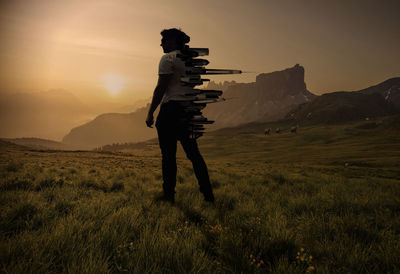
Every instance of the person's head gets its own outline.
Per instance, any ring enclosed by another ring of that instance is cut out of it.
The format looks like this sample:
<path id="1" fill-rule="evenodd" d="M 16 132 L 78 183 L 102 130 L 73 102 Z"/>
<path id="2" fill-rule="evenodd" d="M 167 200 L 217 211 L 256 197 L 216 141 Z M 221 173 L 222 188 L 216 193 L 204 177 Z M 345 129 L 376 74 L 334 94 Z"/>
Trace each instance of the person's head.
<path id="1" fill-rule="evenodd" d="M 171 28 L 173 29 L 164 29 L 161 33 L 162 38 L 161 43 L 164 53 L 167 53 L 175 50 L 179 50 L 183 49 L 186 43 L 189 43 L 190 39 L 190 37 L 180 30 L 175 28 Z"/>

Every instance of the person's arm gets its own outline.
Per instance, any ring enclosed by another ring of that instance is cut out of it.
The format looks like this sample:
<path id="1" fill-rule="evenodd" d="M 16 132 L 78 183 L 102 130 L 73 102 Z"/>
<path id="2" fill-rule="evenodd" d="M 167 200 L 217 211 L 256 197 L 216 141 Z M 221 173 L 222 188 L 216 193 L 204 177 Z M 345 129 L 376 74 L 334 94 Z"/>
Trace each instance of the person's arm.
<path id="1" fill-rule="evenodd" d="M 146 120 L 146 125 L 151 128 L 154 122 L 154 118 L 153 116 L 154 112 L 157 108 L 161 101 L 167 89 L 173 75 L 174 74 L 160 74 L 159 76 L 157 85 L 154 91 L 152 100 Z"/>

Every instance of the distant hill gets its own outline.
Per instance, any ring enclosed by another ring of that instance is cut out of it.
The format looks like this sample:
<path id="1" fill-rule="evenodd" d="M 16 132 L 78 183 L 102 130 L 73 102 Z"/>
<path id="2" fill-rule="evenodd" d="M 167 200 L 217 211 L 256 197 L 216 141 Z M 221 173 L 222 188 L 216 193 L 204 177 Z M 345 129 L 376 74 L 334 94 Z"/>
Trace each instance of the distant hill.
<path id="1" fill-rule="evenodd" d="M 324 94 L 307 103 L 301 105 L 286 115 L 286 118 L 301 123 L 326 123 L 331 124 L 370 118 L 375 117 L 391 115 L 400 112 L 400 88 L 400 78 L 393 78 L 379 84 L 359 91 L 347 92 L 335 92 Z"/>
<path id="2" fill-rule="evenodd" d="M 2 138 L 1 140 L 15 144 L 35 149 L 40 149 L 61 150 L 73 150 L 77 149 L 76 147 L 59 142 L 51 140 L 44 139 L 38 138 Z"/>
<path id="3" fill-rule="evenodd" d="M 19 151 L 28 149 L 28 147 L 24 147 L 26 146 L 16 144 L 3 139 L 0 139 L 0 150 L 2 153 L 7 152 L 15 151 Z"/>
<path id="4" fill-rule="evenodd" d="M 360 93 L 367 94 L 372 94 L 377 93 L 381 95 L 387 102 L 391 103 L 398 109 L 400 109 L 400 77 L 395 77 L 397 78 L 392 78 L 385 81 L 379 84 L 359 91 Z"/>
<path id="5" fill-rule="evenodd" d="M 62 142 L 69 145 L 83 149 L 91 149 L 109 144 L 115 143 L 138 142 L 157 137 L 155 128 L 151 129 L 146 126 L 145 121 L 147 114 L 148 108 L 148 107 L 141 108 L 134 112 L 126 114 L 116 113 L 110 113 L 99 115 L 93 120 L 80 126 L 74 128 L 63 138 Z"/>
<path id="6" fill-rule="evenodd" d="M 123 106 L 118 108 L 115 112 L 122 113 L 128 113 L 133 112 L 139 109 L 144 107 L 151 102 L 152 98 L 153 97 L 148 97 L 150 98 L 135 100 L 132 104 L 126 105 Z"/>
<path id="7" fill-rule="evenodd" d="M 272 121 L 282 119 L 292 109 L 300 104 L 310 101 L 316 96 L 308 91 L 304 79 L 304 68 L 297 64 L 293 67 L 280 71 L 259 74 L 256 78 L 256 82 L 250 83 L 240 83 L 228 85 L 223 97 L 228 101 L 208 105 L 204 112 L 206 117 L 217 122 L 209 127 L 212 129 L 235 126 L 255 121 Z"/>

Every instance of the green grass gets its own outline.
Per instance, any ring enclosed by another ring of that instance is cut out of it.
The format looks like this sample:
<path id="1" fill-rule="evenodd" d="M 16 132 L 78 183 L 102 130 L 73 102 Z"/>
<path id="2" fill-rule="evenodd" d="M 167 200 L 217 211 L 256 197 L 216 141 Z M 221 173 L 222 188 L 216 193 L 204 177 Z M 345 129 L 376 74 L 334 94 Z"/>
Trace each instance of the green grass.
<path id="1" fill-rule="evenodd" d="M 153 198 L 161 189 L 160 151 L 151 143 L 142 149 L 113 153 L 46 151 L 34 151 L 2 143 L 0 161 L 0 206 L 1 210 L 0 231 L 0 271 L 7 273 L 268 273 L 301 273 L 310 272 L 329 273 L 400 272 L 400 131 L 382 126 L 372 127 L 356 124 L 299 128 L 297 135 L 286 132 L 263 136 L 265 125 L 257 124 L 210 133 L 200 139 L 200 148 L 208 165 L 216 199 L 215 205 L 209 205 L 202 200 L 191 166 L 180 149 L 178 153 L 178 172 L 176 205 L 153 202 Z"/>

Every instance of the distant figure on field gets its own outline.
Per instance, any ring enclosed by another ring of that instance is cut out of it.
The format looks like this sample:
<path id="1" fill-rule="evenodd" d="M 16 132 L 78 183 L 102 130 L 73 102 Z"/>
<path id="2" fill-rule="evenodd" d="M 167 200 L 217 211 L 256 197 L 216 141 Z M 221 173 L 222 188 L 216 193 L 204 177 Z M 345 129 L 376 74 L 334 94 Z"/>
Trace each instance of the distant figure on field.
<path id="1" fill-rule="evenodd" d="M 264 133 L 265 135 L 269 135 L 271 130 L 271 128 L 266 128 L 268 129 L 265 129 Z"/>
<path id="2" fill-rule="evenodd" d="M 280 128 L 276 128 L 276 133 L 280 133 L 281 132 Z"/>
<path id="3" fill-rule="evenodd" d="M 161 33 L 162 37 L 161 44 L 164 54 L 160 60 L 158 74 L 158 82 L 153 95 L 152 102 L 149 109 L 146 121 L 147 127 L 152 127 L 154 122 L 153 113 L 161 102 L 160 111 L 156 121 L 156 125 L 162 158 L 163 192 L 155 199 L 158 201 L 165 201 L 174 202 L 177 169 L 176 158 L 177 141 L 179 140 L 188 158 L 192 163 L 196 177 L 205 201 L 214 202 L 214 197 L 209 178 L 207 167 L 199 151 L 196 139 L 190 138 L 187 125 L 182 123 L 185 112 L 180 102 L 185 95 L 186 90 L 181 83 L 181 75 L 185 73 L 185 64 L 178 56 L 184 48 L 186 43 L 190 42 L 190 37 L 180 30 L 175 28 L 171 29 L 164 29 Z"/>
<path id="4" fill-rule="evenodd" d="M 297 131 L 298 127 L 296 126 L 292 126 L 290 131 L 292 132 L 290 133 L 297 133 Z"/>

